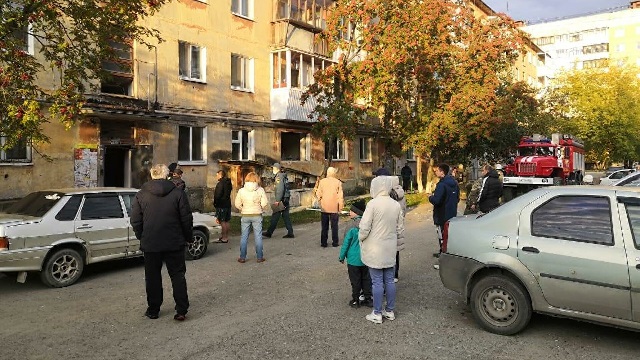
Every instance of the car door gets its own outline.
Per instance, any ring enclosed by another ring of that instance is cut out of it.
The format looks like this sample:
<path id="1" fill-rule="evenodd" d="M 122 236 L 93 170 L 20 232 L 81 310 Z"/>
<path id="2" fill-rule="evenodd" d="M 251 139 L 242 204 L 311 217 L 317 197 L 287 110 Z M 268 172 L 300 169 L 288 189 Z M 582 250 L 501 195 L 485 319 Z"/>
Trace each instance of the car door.
<path id="1" fill-rule="evenodd" d="M 630 302 L 630 287 L 628 269 L 615 197 L 611 191 L 608 196 L 584 188 L 578 193 L 560 196 L 552 192 L 533 202 L 521 212 L 518 246 L 518 258 L 535 276 L 546 300 L 552 307 L 625 319 L 631 319 Z"/>
<path id="2" fill-rule="evenodd" d="M 126 214 L 125 215 L 129 223 L 128 232 L 129 242 L 128 240 L 127 255 L 129 256 L 133 256 L 141 254 L 140 247 L 140 240 L 137 239 L 133 230 L 130 223 L 131 209 L 131 205 L 135 198 L 136 192 L 128 192 L 124 193 L 120 193 L 125 207 Z"/>
<path id="3" fill-rule="evenodd" d="M 125 257 L 128 244 L 128 235 L 129 221 L 125 216 L 120 198 L 117 193 L 97 193 L 95 194 L 86 194 L 81 205 L 80 216 L 75 222 L 75 228 L 76 236 L 86 242 L 90 257 L 89 262 L 93 262 L 112 258 Z"/>
<path id="4" fill-rule="evenodd" d="M 620 218 L 628 261 L 628 267 L 629 270 L 632 311 L 632 319 L 637 322 L 640 322 L 640 199 L 637 194 L 623 194 L 618 197 Z"/>

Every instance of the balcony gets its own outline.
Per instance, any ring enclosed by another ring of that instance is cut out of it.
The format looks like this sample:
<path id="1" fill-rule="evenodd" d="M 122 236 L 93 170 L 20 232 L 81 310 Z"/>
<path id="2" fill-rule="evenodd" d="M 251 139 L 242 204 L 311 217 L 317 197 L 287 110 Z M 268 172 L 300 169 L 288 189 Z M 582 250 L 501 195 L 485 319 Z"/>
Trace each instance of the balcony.
<path id="1" fill-rule="evenodd" d="M 310 98 L 303 106 L 300 101 L 305 90 L 296 88 L 278 88 L 271 90 L 271 119 L 274 120 L 314 123 L 316 120 L 309 117 L 317 103 L 314 98 Z"/>
<path id="2" fill-rule="evenodd" d="M 276 0 L 274 3 L 275 8 L 273 13 L 274 15 L 274 22 L 286 21 L 307 29 L 313 32 L 322 32 L 326 27 L 326 20 L 329 7 L 333 5 L 333 0 Z"/>

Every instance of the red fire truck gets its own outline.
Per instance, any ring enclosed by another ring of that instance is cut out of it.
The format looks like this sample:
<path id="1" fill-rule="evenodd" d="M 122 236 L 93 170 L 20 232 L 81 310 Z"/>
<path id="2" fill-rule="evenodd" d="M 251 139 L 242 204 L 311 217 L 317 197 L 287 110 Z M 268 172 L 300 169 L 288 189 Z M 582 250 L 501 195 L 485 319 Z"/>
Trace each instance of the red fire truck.
<path id="1" fill-rule="evenodd" d="M 571 135 L 554 133 L 550 139 L 541 135 L 526 136 L 522 137 L 517 150 L 517 155 L 505 168 L 505 175 L 503 179 L 505 198 L 509 198 L 541 186 L 572 184 L 581 184 L 585 169 L 585 156 L 584 147 L 580 140 Z"/>

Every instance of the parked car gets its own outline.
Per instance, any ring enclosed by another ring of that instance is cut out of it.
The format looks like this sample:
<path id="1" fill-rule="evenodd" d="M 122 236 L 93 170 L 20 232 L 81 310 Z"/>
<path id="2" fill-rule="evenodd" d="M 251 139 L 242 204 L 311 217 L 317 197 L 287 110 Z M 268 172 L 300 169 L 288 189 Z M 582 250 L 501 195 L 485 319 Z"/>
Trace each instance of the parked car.
<path id="1" fill-rule="evenodd" d="M 613 186 L 639 186 L 640 184 L 640 171 L 635 171 L 626 176 L 618 181 L 613 183 Z"/>
<path id="2" fill-rule="evenodd" d="M 605 170 L 605 177 L 610 175 L 614 172 L 625 169 L 624 166 L 611 166 Z"/>
<path id="3" fill-rule="evenodd" d="M 132 201 L 138 190 L 127 188 L 97 188 L 51 190 L 34 192 L 19 200 L 0 214 L 0 272 L 25 274 L 29 271 L 37 271 L 45 284 L 52 287 L 62 287 L 72 285 L 81 277 L 85 265 L 110 260 L 141 256 L 140 242 L 136 237 L 130 225 L 129 216 Z M 194 212 L 193 242 L 185 249 L 187 259 L 193 260 L 201 258 L 206 253 L 210 238 L 220 231 L 215 216 Z"/>
<path id="4" fill-rule="evenodd" d="M 516 198 L 487 214 L 459 217 L 450 220 L 445 227 L 439 274 L 444 286 L 459 293 L 470 306 L 475 320 L 482 328 L 494 333 L 506 335 L 516 334 L 526 327 L 533 312 L 548 314 L 625 328 L 640 330 L 640 255 L 640 188 L 562 186 L 536 189 Z"/>
<path id="5" fill-rule="evenodd" d="M 636 171 L 634 170 L 636 169 L 621 169 L 623 170 L 618 170 L 613 172 L 607 176 L 600 179 L 600 185 L 602 185 L 609 186 L 628 175 Z"/>

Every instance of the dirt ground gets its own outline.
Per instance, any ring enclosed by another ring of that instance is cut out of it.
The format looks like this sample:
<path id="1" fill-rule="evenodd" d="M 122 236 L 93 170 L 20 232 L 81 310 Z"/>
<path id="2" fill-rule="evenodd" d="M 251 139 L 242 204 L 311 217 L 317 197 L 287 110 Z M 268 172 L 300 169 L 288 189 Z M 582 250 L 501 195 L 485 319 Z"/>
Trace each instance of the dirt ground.
<path id="1" fill-rule="evenodd" d="M 229 244 L 211 244 L 210 252 L 201 260 L 189 262 L 187 274 L 191 307 L 186 322 L 173 321 L 173 303 L 168 277 L 165 272 L 165 302 L 158 320 L 150 320 L 143 316 L 146 305 L 142 263 L 140 259 L 91 265 L 77 284 L 64 289 L 50 289 L 41 284 L 36 274 L 30 274 L 26 284 L 19 284 L 0 274 L 0 360 L 43 359 L 428 359 L 630 359 L 638 357 L 637 333 L 538 315 L 534 315 L 530 326 L 518 336 L 506 337 L 486 333 L 474 323 L 468 308 L 459 296 L 443 287 L 437 272 L 432 267 L 435 261 L 431 254 L 437 249 L 430 205 L 421 205 L 407 214 L 406 249 L 402 252 L 396 314 L 397 319 L 376 325 L 364 320 L 369 308 L 352 309 L 347 304 L 350 299 L 350 288 L 345 265 L 338 263 L 339 248 L 321 248 L 319 243 L 320 223 L 295 226 L 296 239 L 281 239 L 285 232 L 280 228 L 271 239 L 265 239 L 265 263 L 257 264 L 251 241 L 247 264 L 237 263 L 239 238 L 232 238 Z"/>

